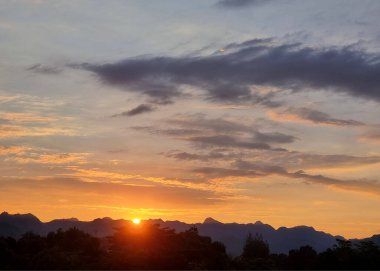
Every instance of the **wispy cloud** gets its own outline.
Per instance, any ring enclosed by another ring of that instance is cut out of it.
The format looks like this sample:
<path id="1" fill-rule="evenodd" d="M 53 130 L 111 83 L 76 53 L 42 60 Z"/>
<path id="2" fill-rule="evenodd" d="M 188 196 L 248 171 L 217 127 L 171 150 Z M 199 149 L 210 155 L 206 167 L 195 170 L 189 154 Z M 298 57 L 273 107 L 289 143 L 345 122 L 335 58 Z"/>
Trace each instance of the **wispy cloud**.
<path id="1" fill-rule="evenodd" d="M 227 147 L 235 148 L 252 149 L 267 150 L 271 149 L 271 146 L 266 143 L 262 142 L 256 142 L 255 140 L 243 139 L 238 139 L 234 137 L 226 135 L 215 135 L 211 136 L 200 136 L 187 138 L 187 140 L 202 145 L 200 146 L 208 147 L 206 146 Z"/>
<path id="2" fill-rule="evenodd" d="M 378 181 L 362 180 L 342 180 L 334 178 L 327 177 L 322 175 L 311 175 L 306 173 L 302 171 L 299 171 L 294 173 L 288 173 L 287 176 L 294 178 L 300 178 L 310 183 L 319 184 L 337 188 L 339 189 L 357 192 L 364 192 L 369 194 L 373 194 L 380 197 L 380 184 Z"/>
<path id="3" fill-rule="evenodd" d="M 69 128 L 53 127 L 30 127 L 14 125 L 0 125 L 0 138 L 5 138 L 28 137 L 46 136 L 55 135 L 74 135 L 75 131 L 74 130 Z"/>
<path id="4" fill-rule="evenodd" d="M 238 177 L 250 177 L 254 179 L 267 176 L 276 175 L 296 179 L 301 179 L 309 183 L 318 184 L 350 191 L 368 193 L 380 196 L 380 182 L 369 180 L 342 180 L 321 175 L 315 175 L 309 174 L 301 170 L 294 172 L 289 172 L 284 168 L 277 166 L 258 164 L 240 160 L 233 165 L 234 168 L 216 168 L 214 167 L 198 168 L 194 171 L 200 173 L 210 178 L 224 178 L 233 176 Z"/>
<path id="5" fill-rule="evenodd" d="M 61 67 L 47 66 L 40 64 L 36 64 L 26 69 L 27 70 L 35 73 L 48 74 L 58 74 L 62 72 L 63 70 Z"/>
<path id="6" fill-rule="evenodd" d="M 380 130 L 379 128 L 377 129 L 371 129 L 362 134 L 359 138 L 361 141 L 370 143 L 379 144 L 380 144 Z"/>
<path id="7" fill-rule="evenodd" d="M 49 164 L 53 165 L 64 164 L 83 164 L 87 163 L 87 159 L 88 155 L 87 153 L 69 153 L 55 154 L 33 153 L 27 156 L 19 156 L 7 159 L 8 160 L 18 162 L 16 163 L 27 164 L 33 163 L 40 164 Z"/>
<path id="8" fill-rule="evenodd" d="M 231 193 L 233 190 L 208 183 L 202 182 L 192 182 L 184 180 L 171 179 L 160 177 L 145 176 L 137 174 L 128 174 L 116 172 L 88 169 L 74 168 L 70 169 L 74 172 L 65 174 L 65 176 L 69 176 L 83 178 L 94 179 L 98 179 L 102 180 L 106 179 L 109 181 L 115 181 L 132 180 L 130 181 L 142 180 L 148 183 L 162 185 L 170 187 L 177 187 L 196 190 L 208 191 L 212 191 L 216 193 Z"/>
<path id="9" fill-rule="evenodd" d="M 259 5 L 265 4 L 271 2 L 271 0 L 220 0 L 215 4 L 218 6 L 226 8 L 239 8 L 256 5 L 256 6 Z"/>
<path id="10" fill-rule="evenodd" d="M 326 113 L 320 111 L 302 107 L 298 108 L 291 107 L 293 108 L 288 108 L 284 110 L 270 111 L 266 114 L 270 117 L 269 118 L 275 121 L 282 122 L 294 122 L 307 124 L 314 125 L 321 125 L 342 126 L 363 126 L 367 124 L 359 121 L 348 119 L 343 119 L 335 118 Z"/>
<path id="11" fill-rule="evenodd" d="M 2 103 L 6 103 L 14 100 L 18 98 L 20 96 L 15 95 L 17 96 L 6 96 L 0 95 L 0 104 Z"/>
<path id="12" fill-rule="evenodd" d="M 32 113 L 9 112 L 8 112 L 0 112 L 0 120 L 12 122 L 27 122 L 31 123 L 32 122 L 43 123 L 50 122 L 58 120 L 58 118 L 57 117 L 47 116 L 42 116 Z"/>
<path id="13" fill-rule="evenodd" d="M 183 115 L 167 120 L 165 124 L 170 126 L 165 128 L 145 127 L 132 127 L 135 129 L 155 134 L 159 134 L 194 143 L 203 147 L 232 148 L 248 149 L 271 150 L 281 150 L 281 148 L 273 147 L 269 144 L 284 144 L 291 143 L 297 140 L 297 137 L 279 132 L 267 132 L 259 131 L 258 126 L 254 121 L 245 122 L 234 118 L 207 118 L 202 114 L 196 114 L 187 116 Z"/>
<path id="14" fill-rule="evenodd" d="M 154 111 L 155 109 L 153 106 L 145 104 L 142 104 L 130 110 L 122 112 L 123 113 L 116 114 L 112 116 L 114 117 L 123 116 L 127 116 L 129 117 L 137 115 Z"/>
<path id="15" fill-rule="evenodd" d="M 25 154 L 26 151 L 31 149 L 30 147 L 22 146 L 0 146 L 0 156 L 5 156 L 10 154 L 15 155 L 20 155 Z"/>
<path id="16" fill-rule="evenodd" d="M 66 199 L 62 205 L 67 206 L 73 204 L 86 204 L 90 206 L 102 205 L 107 206 L 122 205 L 134 208 L 151 208 L 153 205 L 156 208 L 171 208 L 174 206 L 189 207 L 194 208 L 194 206 L 209 206 L 224 201 L 223 195 L 211 190 L 190 189 L 185 187 L 164 186 L 158 184 L 154 186 L 150 186 L 135 184 L 107 182 L 89 182 L 84 178 L 52 176 L 53 177 L 33 177 L 25 178 L 5 177 L 0 177 L 0 185 L 2 188 L 0 195 L 9 197 L 11 192 L 20 195 L 29 195 L 27 201 L 19 200 L 19 203 L 28 204 L 32 201 L 40 204 L 44 203 L 47 207 L 52 204 L 59 204 L 57 201 L 62 198 Z M 41 192 L 51 196 L 41 197 Z M 8 198 L 12 202 L 12 198 Z"/>

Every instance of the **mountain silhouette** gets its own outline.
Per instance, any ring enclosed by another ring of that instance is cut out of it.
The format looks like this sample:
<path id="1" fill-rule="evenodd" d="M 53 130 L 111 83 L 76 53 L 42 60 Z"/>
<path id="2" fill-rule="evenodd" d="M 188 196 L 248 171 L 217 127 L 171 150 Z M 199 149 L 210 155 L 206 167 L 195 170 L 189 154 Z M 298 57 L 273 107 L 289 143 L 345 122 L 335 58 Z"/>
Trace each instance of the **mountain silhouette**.
<path id="1" fill-rule="evenodd" d="M 203 224 L 222 224 L 222 223 L 210 217 L 208 217 L 204 220 Z"/>
<path id="2" fill-rule="evenodd" d="M 289 228 L 283 227 L 276 229 L 269 225 L 258 221 L 254 223 L 243 224 L 233 223 L 222 223 L 208 216 L 203 223 L 188 224 L 180 221 L 164 221 L 160 219 L 151 219 L 147 221 L 154 224 L 158 224 L 162 227 L 172 228 L 178 232 L 183 232 L 195 226 L 198 230 L 200 235 L 208 236 L 217 241 L 224 243 L 228 252 L 232 255 L 240 255 L 246 238 L 249 233 L 260 235 L 269 245 L 271 251 L 275 253 L 288 253 L 289 250 L 308 245 L 313 247 L 316 251 L 321 252 L 331 247 L 336 243 L 336 239 L 345 239 L 340 236 L 336 236 L 320 231 L 315 230 L 313 227 L 303 226 L 298 226 Z M 42 222 L 32 214 L 10 214 L 4 212 L 0 214 L 0 236 L 8 236 L 18 238 L 24 233 L 29 231 L 42 235 L 49 233 L 58 229 L 67 230 L 74 227 L 96 237 L 102 238 L 112 235 L 116 229 L 120 228 L 129 221 L 121 219 L 117 220 L 109 218 L 98 218 L 92 221 L 80 221 L 74 218 L 68 219 L 57 219 L 46 223 Z M 363 240 L 370 240 L 380 245 L 380 235 L 374 235 L 373 237 L 362 239 L 351 239 L 354 243 Z"/>

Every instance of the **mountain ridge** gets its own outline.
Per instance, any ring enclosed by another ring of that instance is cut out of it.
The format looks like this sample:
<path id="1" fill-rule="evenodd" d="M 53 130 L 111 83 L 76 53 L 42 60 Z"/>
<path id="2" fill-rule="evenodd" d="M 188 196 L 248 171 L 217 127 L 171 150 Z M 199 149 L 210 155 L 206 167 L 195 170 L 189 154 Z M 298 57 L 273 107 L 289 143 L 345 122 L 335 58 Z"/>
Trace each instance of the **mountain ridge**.
<path id="1" fill-rule="evenodd" d="M 301 246 L 310 245 L 317 251 L 323 251 L 336 244 L 336 238 L 341 239 L 345 238 L 341 236 L 334 236 L 328 233 L 316 230 L 311 226 L 280 227 L 277 229 L 268 224 L 258 221 L 254 223 L 241 224 L 237 223 L 223 223 L 208 216 L 203 223 L 194 223 L 190 224 L 176 220 L 177 221 L 165 221 L 161 219 L 150 219 L 145 221 L 165 227 L 171 228 L 179 232 L 185 231 L 194 226 L 198 229 L 199 234 L 211 237 L 214 240 L 224 243 L 228 252 L 232 255 L 240 255 L 246 238 L 249 233 L 261 235 L 265 241 L 267 241 L 272 252 L 277 253 L 288 253 L 289 250 L 298 248 Z M 31 214 L 11 214 L 4 212 L 0 214 L 0 236 L 8 236 L 16 238 L 20 237 L 24 233 L 30 231 L 45 236 L 48 232 L 55 231 L 60 228 L 64 230 L 75 227 L 92 235 L 101 238 L 112 235 L 116 229 L 121 227 L 131 221 L 122 219 L 114 219 L 107 217 L 95 219 L 91 221 L 81 221 L 75 218 L 63 219 L 57 219 L 47 222 L 42 222 L 35 216 Z M 380 243 L 379 235 L 372 235 L 374 236 L 362 239 L 352 239 L 353 243 L 362 240 L 374 240 L 375 243 Z"/>

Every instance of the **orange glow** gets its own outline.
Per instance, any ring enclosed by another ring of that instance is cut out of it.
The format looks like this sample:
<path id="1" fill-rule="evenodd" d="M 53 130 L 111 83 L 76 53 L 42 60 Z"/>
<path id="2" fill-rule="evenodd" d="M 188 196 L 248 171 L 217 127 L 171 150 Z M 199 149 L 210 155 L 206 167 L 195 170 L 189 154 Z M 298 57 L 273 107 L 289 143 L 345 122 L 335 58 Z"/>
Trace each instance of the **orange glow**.
<path id="1" fill-rule="evenodd" d="M 142 221 L 138 218 L 136 218 L 131 221 L 135 224 L 140 224 L 141 222 Z"/>

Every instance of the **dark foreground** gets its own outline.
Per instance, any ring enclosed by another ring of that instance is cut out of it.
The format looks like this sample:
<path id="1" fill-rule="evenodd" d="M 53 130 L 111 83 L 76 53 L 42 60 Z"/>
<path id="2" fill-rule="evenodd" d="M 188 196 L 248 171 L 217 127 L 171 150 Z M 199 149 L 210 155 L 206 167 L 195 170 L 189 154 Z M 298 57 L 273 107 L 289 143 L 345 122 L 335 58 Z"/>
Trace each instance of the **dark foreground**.
<path id="1" fill-rule="evenodd" d="M 31 233 L 25 233 L 19 240 L 9 237 L 0 237 L 0 269 L 142 269 L 308 269 L 380 269 L 380 249 L 372 241 L 364 241 L 354 246 L 349 241 L 337 240 L 337 245 L 319 254 L 310 246 L 303 246 L 298 249 L 290 250 L 288 254 L 271 254 L 267 243 L 259 235 L 247 237 L 242 255 L 233 257 L 226 254 L 225 246 L 221 243 L 212 241 L 210 237 L 200 236 L 196 228 L 192 228 L 184 232 L 177 233 L 173 230 L 148 223 L 139 225 L 127 225 L 123 228 L 117 229 L 114 235 L 104 239 L 96 238 L 75 228 L 64 231 L 60 230 L 50 233 L 46 236 L 42 236 Z"/>

